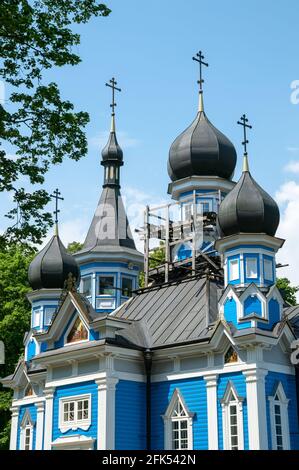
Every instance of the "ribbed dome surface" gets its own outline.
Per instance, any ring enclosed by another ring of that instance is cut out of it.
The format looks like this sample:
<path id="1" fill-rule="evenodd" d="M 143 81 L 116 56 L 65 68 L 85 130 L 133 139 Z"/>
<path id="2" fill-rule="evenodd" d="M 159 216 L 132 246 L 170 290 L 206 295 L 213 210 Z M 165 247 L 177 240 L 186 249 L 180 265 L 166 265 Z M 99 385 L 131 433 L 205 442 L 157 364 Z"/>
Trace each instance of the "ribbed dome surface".
<path id="1" fill-rule="evenodd" d="M 173 181 L 192 176 L 216 176 L 228 179 L 232 179 L 235 168 L 237 157 L 235 148 L 229 139 L 211 124 L 204 111 L 199 111 L 193 123 L 182 133 L 177 137 L 171 146 L 169 154 L 168 165 L 168 172 L 171 179 Z"/>
<path id="2" fill-rule="evenodd" d="M 68 278 L 70 274 L 77 279 L 78 283 L 80 279 L 80 272 L 77 263 L 72 255 L 67 252 L 58 235 L 54 235 L 48 243 L 36 256 L 31 263 L 29 267 L 28 279 L 31 286 L 34 290 L 45 288 L 46 289 L 61 289 L 65 287 L 65 282 Z"/>
<path id="3" fill-rule="evenodd" d="M 253 178 L 249 171 L 244 171 L 237 185 L 229 192 L 220 205 L 218 216 L 218 223 L 223 234 L 226 236 L 242 233 L 264 233 L 271 236 L 275 235 L 279 222 L 280 216 L 278 206 L 271 196 L 262 189 Z"/>
<path id="4" fill-rule="evenodd" d="M 123 160 L 123 152 L 117 141 L 116 133 L 113 131 L 114 132 L 110 132 L 109 138 L 107 143 L 103 150 L 102 151 L 102 163 L 104 163 L 107 161 L 111 161 L 109 162 L 115 161 L 122 164 Z"/>

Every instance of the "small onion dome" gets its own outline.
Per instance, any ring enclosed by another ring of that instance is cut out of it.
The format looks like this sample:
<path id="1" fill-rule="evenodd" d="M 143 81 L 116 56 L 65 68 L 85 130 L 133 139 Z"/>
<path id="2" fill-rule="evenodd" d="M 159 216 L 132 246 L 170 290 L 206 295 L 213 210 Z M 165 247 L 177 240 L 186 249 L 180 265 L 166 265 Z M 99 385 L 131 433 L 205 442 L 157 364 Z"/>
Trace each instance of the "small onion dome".
<path id="1" fill-rule="evenodd" d="M 235 147 L 227 137 L 214 127 L 205 114 L 203 107 L 202 94 L 200 94 L 200 102 L 199 111 L 193 123 L 182 133 L 178 136 L 172 144 L 169 152 L 168 167 L 168 172 L 172 182 L 186 177 L 197 176 L 215 176 L 227 179 L 232 179 L 236 164 L 237 158 Z"/>
<path id="2" fill-rule="evenodd" d="M 29 283 L 34 290 L 43 289 L 63 289 L 70 275 L 76 279 L 78 284 L 80 277 L 80 272 L 76 261 L 72 255 L 68 253 L 58 235 L 55 234 L 48 243 L 37 255 L 30 264 L 28 275 Z"/>
<path id="3" fill-rule="evenodd" d="M 112 115 L 111 128 L 111 129 L 108 141 L 105 147 L 103 148 L 102 153 L 102 164 L 105 164 L 105 162 L 111 162 L 111 163 L 115 162 L 121 165 L 123 164 L 123 152 L 121 148 L 118 143 L 116 135 L 115 126 L 115 120 L 114 115 Z"/>
<path id="4" fill-rule="evenodd" d="M 224 236 L 227 236 L 242 233 L 264 233 L 271 236 L 275 235 L 280 219 L 279 209 L 276 203 L 271 196 L 264 191 L 257 183 L 250 174 L 247 161 L 247 154 L 244 158 L 243 172 L 239 181 L 223 200 L 220 206 L 218 216 L 218 223 Z"/>

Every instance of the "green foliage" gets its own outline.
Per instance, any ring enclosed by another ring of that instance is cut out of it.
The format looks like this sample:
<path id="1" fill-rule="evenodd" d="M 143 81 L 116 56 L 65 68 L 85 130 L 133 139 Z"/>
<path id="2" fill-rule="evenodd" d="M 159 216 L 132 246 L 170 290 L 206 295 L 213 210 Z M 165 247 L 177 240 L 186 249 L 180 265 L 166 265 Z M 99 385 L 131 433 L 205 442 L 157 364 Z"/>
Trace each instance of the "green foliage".
<path id="1" fill-rule="evenodd" d="M 69 243 L 67 247 L 67 250 L 68 252 L 73 254 L 81 250 L 83 246 L 83 244 L 79 242 L 74 241 L 70 243 Z"/>
<path id="2" fill-rule="evenodd" d="M 284 300 L 286 302 L 293 306 L 297 304 L 296 295 L 296 294 L 299 290 L 299 286 L 291 286 L 289 279 L 285 278 L 278 278 L 276 284 L 281 293 Z"/>
<path id="3" fill-rule="evenodd" d="M 150 268 L 154 268 L 159 266 L 165 263 L 165 246 L 164 242 L 160 242 L 160 245 L 152 250 L 150 255 L 149 266 Z M 139 279 L 139 285 L 142 289 L 145 285 L 145 277 L 144 272 L 140 272 Z"/>
<path id="4" fill-rule="evenodd" d="M 30 305 L 26 298 L 26 293 L 30 291 L 30 287 L 28 283 L 28 267 L 36 251 L 26 245 L 16 244 L 10 244 L 0 248 L 0 340 L 4 342 L 5 348 L 5 365 L 0 365 L 0 376 L 3 377 L 13 373 L 16 365 L 20 356 L 23 352 L 23 340 L 25 332 L 30 329 Z M 11 391 L 4 390 L 0 385 L 0 449 L 8 447 L 10 426 L 9 422 L 10 416 Z"/>
<path id="5" fill-rule="evenodd" d="M 10 240 L 40 242 L 52 221 L 51 215 L 44 209 L 50 198 L 46 191 L 38 189 L 30 192 L 18 186 L 21 174 L 33 185 L 43 183 L 49 167 L 62 162 L 65 157 L 78 160 L 87 153 L 87 142 L 84 129 L 90 119 L 86 112 L 75 112 L 73 104 L 62 99 L 56 83 L 42 83 L 45 72 L 51 68 L 79 64 L 80 58 L 72 49 L 80 44 L 80 36 L 72 31 L 72 25 L 86 23 L 93 17 L 109 15 L 110 11 L 107 7 L 96 0 L 70 0 L 66 1 L 48 0 L 2 0 L 0 4 L 0 56 L 2 60 L 0 68 L 0 76 L 10 88 L 11 94 L 5 105 L 0 105 L 0 139 L 14 149 L 15 155 L 13 159 L 4 148 L 0 149 L 0 191 L 9 191 L 13 193 L 15 208 L 6 215 L 10 218 L 15 218 L 17 206 L 22 215 L 22 225 L 14 225 L 6 232 L 5 237 Z"/>

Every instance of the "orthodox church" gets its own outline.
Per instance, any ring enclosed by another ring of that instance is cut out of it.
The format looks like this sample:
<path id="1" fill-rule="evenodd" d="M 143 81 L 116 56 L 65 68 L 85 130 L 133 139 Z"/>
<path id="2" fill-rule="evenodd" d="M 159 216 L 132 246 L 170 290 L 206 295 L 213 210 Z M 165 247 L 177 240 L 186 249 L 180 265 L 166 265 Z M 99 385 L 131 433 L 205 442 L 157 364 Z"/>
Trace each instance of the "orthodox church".
<path id="1" fill-rule="evenodd" d="M 291 361 L 292 345 L 299 335 L 299 309 L 286 305 L 276 285 L 276 254 L 285 241 L 275 236 L 279 223 L 279 210 L 276 203 L 255 180 L 250 172 L 247 150 L 248 119 L 243 115 L 240 122 L 244 131 L 243 171 L 237 184 L 233 179 L 237 156 L 233 143 L 209 121 L 204 108 L 202 82 L 203 55 L 199 53 L 194 58 L 200 65 L 199 109 L 193 123 L 176 138 L 169 150 L 168 170 L 171 181 L 168 190 L 172 200 L 166 207 L 166 216 L 157 215 L 147 206 L 142 234 L 145 246 L 144 255 L 136 249 L 120 192 L 120 171 L 124 162 L 122 150 L 117 140 L 114 107 L 115 79 L 108 83 L 113 92 L 111 132 L 102 154 L 104 181 L 99 201 L 82 249 L 74 255 L 68 253 L 61 240 L 56 226 L 55 234 L 29 266 L 29 280 L 32 290 L 27 296 L 32 306 L 31 330 L 24 337 L 25 352 L 12 375 L 1 380 L 3 386 L 13 389 L 10 449 L 28 450 L 114 450 L 189 450 L 278 450 L 299 449 L 298 406 L 298 369 Z M 158 238 L 165 250 L 165 259 L 158 266 L 151 263 L 155 253 L 150 246 L 150 238 Z M 168 214 L 171 204 L 178 209 L 180 216 L 176 221 Z M 144 286 L 138 283 L 144 270 Z"/>

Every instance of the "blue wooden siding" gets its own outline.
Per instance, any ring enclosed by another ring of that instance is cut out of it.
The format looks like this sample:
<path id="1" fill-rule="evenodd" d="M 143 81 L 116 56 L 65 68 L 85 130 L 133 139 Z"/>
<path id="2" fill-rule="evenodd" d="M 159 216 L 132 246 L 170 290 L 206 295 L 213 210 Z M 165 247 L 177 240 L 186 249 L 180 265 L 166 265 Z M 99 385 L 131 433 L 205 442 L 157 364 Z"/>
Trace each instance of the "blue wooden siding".
<path id="1" fill-rule="evenodd" d="M 246 316 L 254 313 L 257 315 L 262 316 L 262 304 L 260 300 L 256 295 L 252 296 L 251 295 L 245 299 L 244 304 L 244 316 Z"/>
<path id="2" fill-rule="evenodd" d="M 27 361 L 30 361 L 36 354 L 36 344 L 33 338 L 31 338 L 28 343 L 27 348 Z"/>
<path id="3" fill-rule="evenodd" d="M 223 428 L 222 411 L 221 400 L 222 400 L 226 390 L 227 384 L 230 380 L 232 382 L 239 397 L 244 398 L 243 405 L 243 416 L 244 438 L 244 449 L 247 450 L 249 449 L 248 435 L 248 419 L 247 410 L 246 389 L 246 385 L 245 378 L 241 372 L 235 372 L 237 373 L 225 374 L 221 375 L 218 380 L 217 396 L 218 400 L 217 407 L 218 405 L 218 425 L 219 447 L 220 450 L 224 450 L 223 435 Z"/>
<path id="4" fill-rule="evenodd" d="M 271 299 L 268 304 L 268 315 L 269 323 L 265 324 L 263 323 L 258 323 L 258 327 L 265 330 L 272 330 L 275 324 L 280 321 L 281 316 L 280 311 L 280 306 L 278 301 L 274 299 Z"/>
<path id="5" fill-rule="evenodd" d="M 115 446 L 116 450 L 142 450 L 146 448 L 146 385 L 143 383 L 132 381 L 120 380 L 116 387 L 115 432 Z"/>
<path id="6" fill-rule="evenodd" d="M 36 435 L 36 423 L 37 413 L 36 408 L 34 404 L 28 404 L 30 405 L 21 406 L 20 408 L 18 422 L 17 444 L 17 450 L 20 450 L 21 443 L 20 440 L 21 426 L 22 420 L 27 410 L 29 411 L 31 418 L 31 419 L 34 423 L 33 432 L 33 450 L 35 449 Z"/>
<path id="7" fill-rule="evenodd" d="M 162 417 L 165 413 L 172 397 L 174 390 L 178 388 L 190 412 L 195 414 L 193 420 L 193 448 L 196 450 L 208 450 L 208 433 L 207 408 L 206 383 L 202 377 L 155 383 L 152 384 L 152 450 L 164 450 L 164 422 Z"/>
<path id="8" fill-rule="evenodd" d="M 287 398 L 290 400 L 288 406 L 288 411 L 290 434 L 290 444 L 292 450 L 299 450 L 299 432 L 298 423 L 297 404 L 296 387 L 295 376 L 293 375 L 271 372 L 269 372 L 265 379 L 266 395 L 267 418 L 268 436 L 269 449 L 272 449 L 271 427 L 270 416 L 270 405 L 268 397 L 271 397 L 276 390 L 278 384 L 281 382 L 285 393 Z"/>
<path id="9" fill-rule="evenodd" d="M 79 434 L 97 439 L 97 430 L 98 408 L 98 389 L 97 384 L 93 381 L 89 381 L 87 382 L 83 382 L 78 384 L 74 384 L 57 387 L 54 395 L 53 414 L 53 426 L 52 439 L 55 440 L 60 437 L 64 436 L 75 435 Z M 87 394 L 91 394 L 91 424 L 87 432 L 79 428 L 76 430 L 69 430 L 63 434 L 59 428 L 59 399 L 69 397 L 74 397 Z M 96 449 L 96 442 L 95 447 Z"/>
<path id="10" fill-rule="evenodd" d="M 225 301 L 224 306 L 224 315 L 225 319 L 228 323 L 232 323 L 236 328 L 241 329 L 249 328 L 251 327 L 251 323 L 250 321 L 246 322 L 238 323 L 237 318 L 237 307 L 236 302 L 234 298 L 229 298 Z"/>

